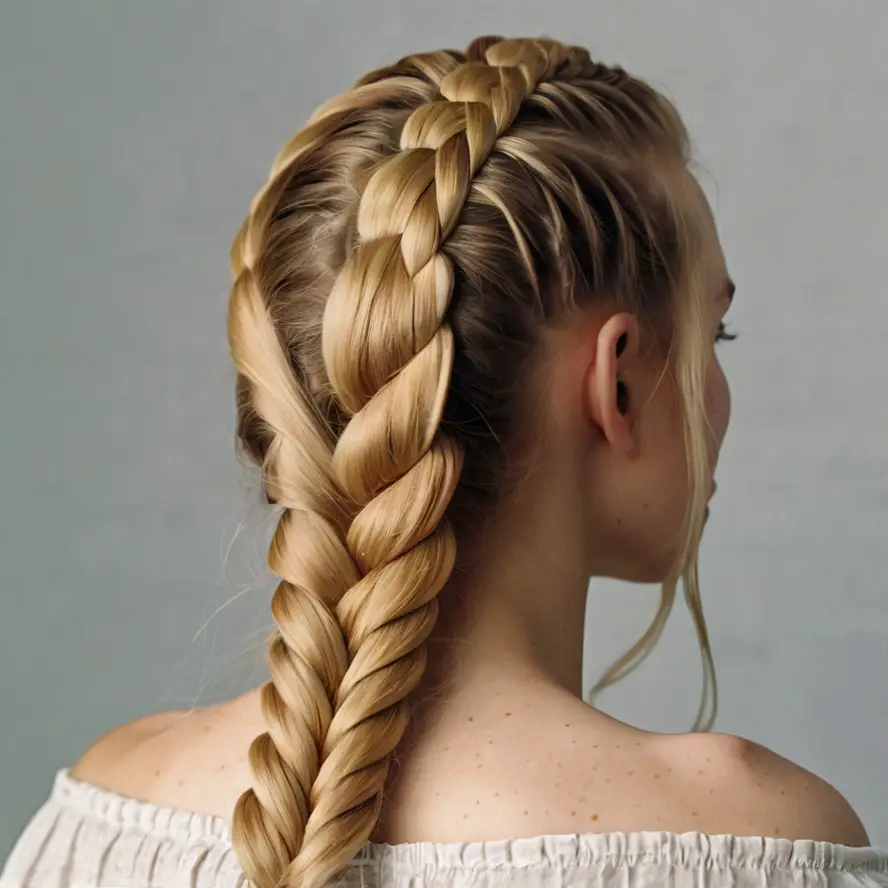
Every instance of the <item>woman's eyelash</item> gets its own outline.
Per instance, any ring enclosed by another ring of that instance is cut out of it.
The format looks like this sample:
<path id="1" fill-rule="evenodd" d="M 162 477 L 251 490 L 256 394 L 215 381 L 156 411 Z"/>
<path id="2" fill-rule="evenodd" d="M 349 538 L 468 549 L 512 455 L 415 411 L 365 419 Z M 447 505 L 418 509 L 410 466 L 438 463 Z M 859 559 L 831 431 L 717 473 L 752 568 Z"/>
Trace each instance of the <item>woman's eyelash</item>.
<path id="1" fill-rule="evenodd" d="M 716 342 L 729 341 L 734 341 L 737 337 L 736 333 L 729 332 L 728 328 L 725 322 L 721 322 L 720 321 L 716 338 Z"/>

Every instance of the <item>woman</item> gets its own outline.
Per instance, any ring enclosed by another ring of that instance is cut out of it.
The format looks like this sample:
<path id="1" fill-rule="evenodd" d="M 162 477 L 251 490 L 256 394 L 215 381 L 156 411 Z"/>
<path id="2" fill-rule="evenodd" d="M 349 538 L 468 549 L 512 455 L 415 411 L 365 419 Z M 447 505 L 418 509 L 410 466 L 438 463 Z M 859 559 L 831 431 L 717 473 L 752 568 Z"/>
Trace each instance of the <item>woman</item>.
<path id="1" fill-rule="evenodd" d="M 282 510 L 268 560 L 281 581 L 272 597 L 271 681 L 258 691 L 204 711 L 156 715 L 119 729 L 99 741 L 57 785 L 12 854 L 2 887 L 41 886 L 452 886 L 759 885 L 888 885 L 888 856 L 874 849 L 852 807 L 827 783 L 751 741 L 706 733 L 715 714 L 702 706 L 695 734 L 658 736 L 618 722 L 581 700 L 584 601 L 590 574 L 664 585 L 662 608 L 650 631 L 604 680 L 615 681 L 651 649 L 681 579 L 697 625 L 709 679 L 714 677 L 696 579 L 697 551 L 729 415 L 729 392 L 714 350 L 734 293 L 709 207 L 688 169 L 687 135 L 674 107 L 645 83 L 553 41 L 486 39 L 466 51 L 412 55 L 324 105 L 280 153 L 233 246 L 229 333 L 238 371 L 239 443 L 262 468 L 267 497 Z"/>

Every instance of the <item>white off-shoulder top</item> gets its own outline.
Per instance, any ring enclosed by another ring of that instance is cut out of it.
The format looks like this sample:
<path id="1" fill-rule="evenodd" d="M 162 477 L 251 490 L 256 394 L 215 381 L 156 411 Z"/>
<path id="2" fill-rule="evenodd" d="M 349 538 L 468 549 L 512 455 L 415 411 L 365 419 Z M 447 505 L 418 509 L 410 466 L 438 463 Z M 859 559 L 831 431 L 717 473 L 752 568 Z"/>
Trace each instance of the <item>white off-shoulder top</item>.
<path id="1" fill-rule="evenodd" d="M 874 848 L 854 848 L 822 842 L 690 833 L 640 832 L 541 836 L 472 843 L 419 843 L 392 845 L 367 843 L 358 853 L 339 885 L 345 888 L 655 888 L 888 888 L 888 852 Z M 0 877 L 0 888 L 249 888 L 230 844 L 227 822 L 219 818 L 156 806 L 72 779 L 65 770 L 57 774 L 50 796 L 21 835 Z"/>

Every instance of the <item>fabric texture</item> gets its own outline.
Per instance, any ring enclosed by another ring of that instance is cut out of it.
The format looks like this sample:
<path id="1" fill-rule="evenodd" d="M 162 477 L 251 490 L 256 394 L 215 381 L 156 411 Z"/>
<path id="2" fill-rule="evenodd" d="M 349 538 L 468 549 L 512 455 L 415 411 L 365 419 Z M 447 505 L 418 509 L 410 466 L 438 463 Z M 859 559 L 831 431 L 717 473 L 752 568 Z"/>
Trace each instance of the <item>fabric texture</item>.
<path id="1" fill-rule="evenodd" d="M 710 836 L 698 833 L 643 832 L 628 834 L 549 835 L 475 843 L 365 844 L 339 884 L 344 888 L 638 888 L 760 888 L 765 885 L 780 888 L 888 888 L 888 852 L 873 848 L 860 849 L 820 842 L 758 837 Z M 57 773 L 51 795 L 19 839 L 0 878 L 0 888 L 249 888 L 229 842 L 228 825 L 220 818 L 155 806 L 72 779 L 66 770 Z"/>

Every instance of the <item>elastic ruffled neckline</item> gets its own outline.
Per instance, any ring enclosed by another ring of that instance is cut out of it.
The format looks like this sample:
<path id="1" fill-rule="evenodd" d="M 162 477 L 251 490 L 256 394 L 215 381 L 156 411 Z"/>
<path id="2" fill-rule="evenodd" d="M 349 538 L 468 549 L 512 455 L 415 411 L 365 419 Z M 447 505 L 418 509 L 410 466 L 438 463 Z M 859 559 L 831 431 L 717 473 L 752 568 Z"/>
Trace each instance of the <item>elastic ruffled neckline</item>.
<path id="1" fill-rule="evenodd" d="M 464 843 L 441 843 L 423 842 L 399 844 L 367 843 L 354 858 L 353 865 L 381 866 L 391 871 L 427 872 L 478 868 L 511 869 L 558 867 L 564 869 L 663 863 L 686 869 L 810 869 L 888 873 L 888 852 L 874 847 L 856 848 L 825 842 L 762 837 L 644 831 L 646 832 L 550 835 Z M 66 768 L 56 774 L 50 799 L 58 806 L 110 824 L 178 842 L 230 846 L 230 830 L 224 818 L 155 805 L 74 779 Z"/>

